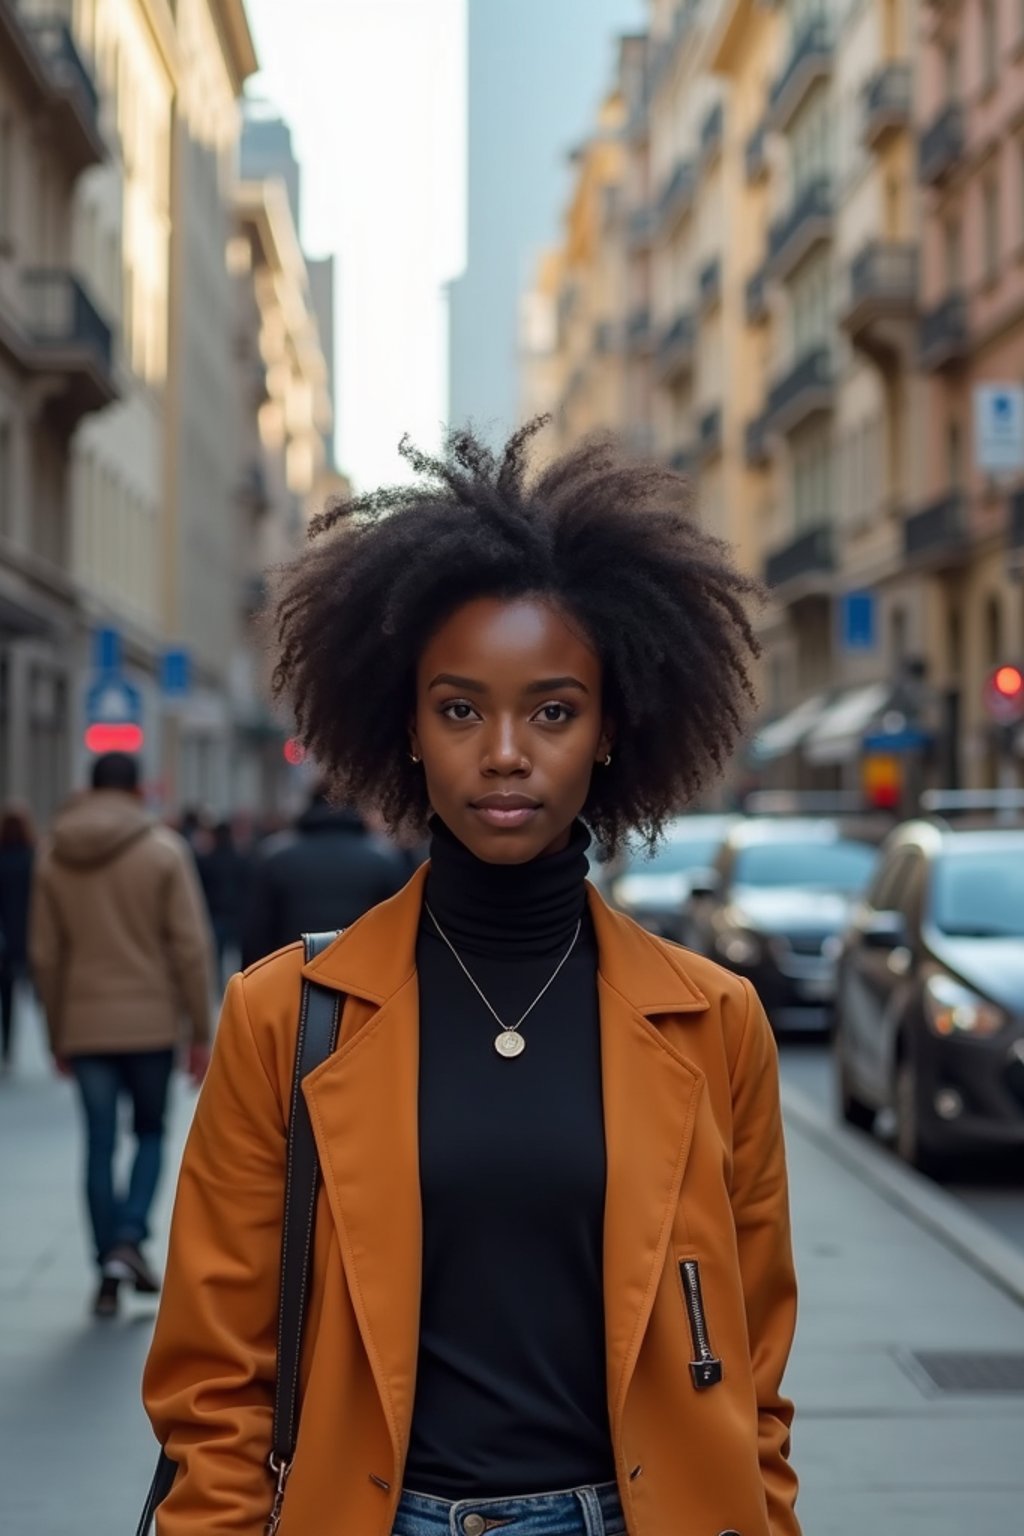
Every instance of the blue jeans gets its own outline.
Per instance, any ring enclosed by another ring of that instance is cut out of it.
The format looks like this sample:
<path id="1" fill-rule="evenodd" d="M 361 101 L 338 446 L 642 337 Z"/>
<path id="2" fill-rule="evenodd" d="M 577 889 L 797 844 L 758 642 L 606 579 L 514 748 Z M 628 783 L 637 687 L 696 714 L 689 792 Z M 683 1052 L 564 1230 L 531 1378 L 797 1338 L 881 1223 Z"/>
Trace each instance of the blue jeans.
<path id="1" fill-rule="evenodd" d="M 148 1234 L 148 1219 L 161 1171 L 165 1113 L 174 1053 L 172 1049 L 154 1051 L 84 1055 L 70 1058 L 84 1113 L 86 1136 L 86 1194 L 98 1265 L 120 1243 L 140 1244 Z M 118 1124 L 118 1104 L 123 1095 L 132 1101 L 136 1148 L 126 1192 L 120 1193 L 115 1189 L 114 1164 Z"/>
<path id="2" fill-rule="evenodd" d="M 615 1482 L 557 1492 L 508 1497 L 449 1501 L 405 1490 L 399 1503 L 392 1536 L 483 1536 L 491 1531 L 496 1536 L 626 1536 L 626 1524 Z"/>

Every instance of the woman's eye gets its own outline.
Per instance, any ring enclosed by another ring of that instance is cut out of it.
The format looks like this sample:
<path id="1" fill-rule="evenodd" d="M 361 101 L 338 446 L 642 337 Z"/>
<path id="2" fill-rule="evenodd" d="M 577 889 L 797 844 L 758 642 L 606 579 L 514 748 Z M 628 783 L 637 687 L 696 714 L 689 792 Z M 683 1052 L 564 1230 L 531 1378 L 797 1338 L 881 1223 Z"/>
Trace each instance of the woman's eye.
<path id="1" fill-rule="evenodd" d="M 546 723 L 559 724 L 573 718 L 574 712 L 569 706 L 561 703 L 552 703 L 544 706 L 538 713 L 540 718 Z"/>
<path id="2" fill-rule="evenodd" d="M 474 707 L 465 701 L 454 701 L 443 708 L 442 714 L 448 718 L 459 721 L 467 721 L 475 715 Z"/>

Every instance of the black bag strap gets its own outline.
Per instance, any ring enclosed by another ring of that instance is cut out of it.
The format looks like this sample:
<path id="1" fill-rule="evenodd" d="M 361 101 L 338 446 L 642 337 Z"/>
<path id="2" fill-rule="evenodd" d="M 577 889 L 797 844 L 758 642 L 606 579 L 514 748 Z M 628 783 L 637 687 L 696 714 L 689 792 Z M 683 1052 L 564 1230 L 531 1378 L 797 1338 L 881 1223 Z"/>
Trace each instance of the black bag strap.
<path id="1" fill-rule="evenodd" d="M 291 1104 L 288 1126 L 279 1308 L 278 1345 L 270 1467 L 278 1483 L 267 1530 L 273 1536 L 279 1525 L 282 1500 L 296 1445 L 300 1364 L 311 1269 L 314 1219 L 320 1171 L 313 1132 L 301 1085 L 306 1076 L 331 1055 L 336 1045 L 344 995 L 303 979 Z M 171 1491 L 178 1466 L 162 1449 L 135 1536 L 150 1536 L 157 1509 Z M 337 932 L 303 935 L 306 964 L 318 956 L 338 937 Z"/>

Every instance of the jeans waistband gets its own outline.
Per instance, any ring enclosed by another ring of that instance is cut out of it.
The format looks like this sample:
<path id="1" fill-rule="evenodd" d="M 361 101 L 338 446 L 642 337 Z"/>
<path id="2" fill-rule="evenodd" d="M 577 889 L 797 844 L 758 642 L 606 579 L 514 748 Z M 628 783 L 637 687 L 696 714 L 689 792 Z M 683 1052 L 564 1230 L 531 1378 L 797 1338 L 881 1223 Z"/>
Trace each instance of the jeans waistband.
<path id="1" fill-rule="evenodd" d="M 482 1536 L 493 1531 L 494 1536 L 616 1536 L 626 1530 L 616 1482 L 535 1494 L 449 1500 L 404 1489 L 398 1508 L 397 1532 L 402 1532 L 402 1516 L 410 1518 L 417 1536 Z M 479 1518 L 487 1522 L 481 1529 Z"/>

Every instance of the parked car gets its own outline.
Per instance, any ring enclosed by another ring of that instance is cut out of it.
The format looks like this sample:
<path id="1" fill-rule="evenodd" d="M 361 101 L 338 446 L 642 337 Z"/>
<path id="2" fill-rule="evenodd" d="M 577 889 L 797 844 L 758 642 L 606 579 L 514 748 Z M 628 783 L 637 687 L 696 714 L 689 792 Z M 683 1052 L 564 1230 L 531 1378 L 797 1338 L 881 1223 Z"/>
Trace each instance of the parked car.
<path id="1" fill-rule="evenodd" d="M 926 1171 L 942 1172 L 957 1150 L 993 1148 L 1024 1152 L 1024 828 L 964 831 L 915 821 L 897 829 L 886 845 L 881 866 L 845 937 L 840 964 L 835 1051 L 840 1106 L 846 1121 L 868 1129 L 881 1109 L 895 1112 L 897 1152 L 908 1162 Z"/>
<path id="2" fill-rule="evenodd" d="M 695 883 L 688 904 L 694 947 L 752 981 L 776 1027 L 822 1029 L 829 1027 L 836 983 L 836 960 L 854 902 L 863 894 L 877 863 L 877 848 L 847 831 L 839 820 L 779 817 L 747 820 L 736 825 L 726 838 L 706 883 Z"/>
<path id="3" fill-rule="evenodd" d="M 695 879 L 706 878 L 724 839 L 740 818 L 732 815 L 691 814 L 675 818 L 666 829 L 663 840 L 652 857 L 645 849 L 630 849 L 610 869 L 605 885 L 612 904 L 653 932 L 678 942 L 687 942 L 684 907 Z"/>

